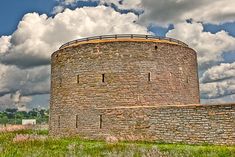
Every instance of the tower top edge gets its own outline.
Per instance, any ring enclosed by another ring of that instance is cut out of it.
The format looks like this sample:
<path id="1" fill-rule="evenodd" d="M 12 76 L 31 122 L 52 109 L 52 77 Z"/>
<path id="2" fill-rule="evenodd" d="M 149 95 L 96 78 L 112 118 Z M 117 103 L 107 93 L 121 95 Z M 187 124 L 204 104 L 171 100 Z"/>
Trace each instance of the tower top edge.
<path id="1" fill-rule="evenodd" d="M 189 46 L 185 43 L 179 40 L 173 38 L 156 36 L 151 35 L 137 34 L 114 34 L 112 35 L 105 35 L 97 36 L 82 38 L 70 41 L 62 45 L 59 49 L 63 49 L 69 47 L 71 47 L 83 44 L 95 43 L 112 42 L 123 41 L 123 42 L 127 41 L 146 42 L 157 42 L 174 44 L 179 45 L 186 47 L 188 47 Z"/>

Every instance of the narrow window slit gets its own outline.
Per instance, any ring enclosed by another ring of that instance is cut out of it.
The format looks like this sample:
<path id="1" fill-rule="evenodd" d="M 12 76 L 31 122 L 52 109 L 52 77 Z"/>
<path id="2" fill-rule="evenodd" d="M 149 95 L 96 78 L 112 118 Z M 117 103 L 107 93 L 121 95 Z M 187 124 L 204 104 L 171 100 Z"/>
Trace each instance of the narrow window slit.
<path id="1" fill-rule="evenodd" d="M 99 122 L 100 126 L 99 124 L 100 129 L 102 129 L 102 115 L 100 115 L 100 124 Z"/>
<path id="2" fill-rule="evenodd" d="M 77 75 L 77 82 L 78 84 L 80 80 L 79 79 L 79 75 Z"/>
<path id="3" fill-rule="evenodd" d="M 61 116 L 58 116 L 58 126 L 60 129 L 60 126 Z"/>
<path id="4" fill-rule="evenodd" d="M 150 83 L 151 79 L 151 75 L 152 74 L 148 73 L 148 80 Z"/>
<path id="5" fill-rule="evenodd" d="M 58 71 L 59 83 L 59 87 L 63 86 L 62 85 L 62 77 L 61 68 L 60 66 L 58 70 L 60 71 Z"/>
<path id="6" fill-rule="evenodd" d="M 102 74 L 102 81 L 104 84 L 105 80 L 105 74 Z"/>
<path id="7" fill-rule="evenodd" d="M 159 49 L 158 48 L 158 46 L 155 46 L 155 50 Z"/>
<path id="8" fill-rule="evenodd" d="M 78 115 L 76 115 L 76 128 L 78 128 Z"/>
<path id="9" fill-rule="evenodd" d="M 59 85 L 61 88 L 62 84 L 62 78 L 60 76 L 59 81 Z"/>

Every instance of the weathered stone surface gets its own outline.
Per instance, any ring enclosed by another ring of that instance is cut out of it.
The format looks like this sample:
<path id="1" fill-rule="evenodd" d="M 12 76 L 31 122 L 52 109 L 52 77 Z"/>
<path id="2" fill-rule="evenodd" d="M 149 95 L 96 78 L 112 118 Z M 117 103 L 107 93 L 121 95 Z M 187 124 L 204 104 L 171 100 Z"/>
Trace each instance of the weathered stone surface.
<path id="1" fill-rule="evenodd" d="M 51 79 L 52 91 L 52 110 L 55 103 L 57 107 L 65 105 L 75 105 L 80 108 L 101 107 L 107 107 L 141 105 L 156 105 L 160 104 L 164 105 L 187 104 L 199 104 L 199 99 L 196 54 L 192 49 L 178 45 L 165 43 L 143 42 L 133 42 L 117 42 L 84 44 L 59 50 L 52 55 L 52 75 Z M 102 74 L 104 74 L 104 82 L 102 82 Z M 79 75 L 79 83 L 77 83 L 77 75 Z M 155 46 L 158 47 L 156 51 Z"/>
<path id="2" fill-rule="evenodd" d="M 153 106 L 144 106 L 128 108 L 124 107 L 112 108 L 105 108 L 97 109 L 97 113 L 102 114 L 102 129 L 96 131 L 118 137 L 119 139 L 132 140 L 162 141 L 171 143 L 180 142 L 194 144 L 205 143 L 214 144 L 235 145 L 235 104 L 225 104 L 223 105 L 193 105 L 171 106 L 158 106 L 160 107 Z M 99 138 L 95 135 L 93 138 Z M 91 136 L 88 132 L 87 136 Z"/>
<path id="3" fill-rule="evenodd" d="M 216 106 L 218 105 L 211 106 L 183 105 L 186 104 L 199 104 L 199 89 L 197 71 L 196 53 L 190 48 L 175 44 L 160 42 L 148 42 L 120 41 L 113 42 L 94 43 L 78 45 L 61 49 L 53 53 L 51 63 L 51 89 L 50 122 L 50 134 L 60 136 L 77 134 L 84 137 L 91 138 L 105 138 L 109 136 L 115 137 L 119 140 L 160 140 L 168 142 L 176 142 L 199 143 L 203 142 L 219 144 L 234 144 L 235 135 L 234 126 L 234 105 Z"/>

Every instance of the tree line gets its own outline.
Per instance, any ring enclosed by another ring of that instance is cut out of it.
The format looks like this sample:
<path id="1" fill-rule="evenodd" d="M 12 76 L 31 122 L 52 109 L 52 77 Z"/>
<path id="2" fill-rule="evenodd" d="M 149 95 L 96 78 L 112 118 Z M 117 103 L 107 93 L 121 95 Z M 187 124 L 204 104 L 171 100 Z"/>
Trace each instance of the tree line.
<path id="1" fill-rule="evenodd" d="M 3 111 L 0 111 L 0 124 L 5 124 L 3 125 L 10 124 L 22 124 L 22 119 L 36 119 L 36 123 L 39 124 L 49 123 L 48 122 L 49 114 L 49 110 L 47 109 L 43 109 L 33 108 L 32 110 L 28 111 L 18 111 L 18 109 L 12 108 L 8 108 Z"/>

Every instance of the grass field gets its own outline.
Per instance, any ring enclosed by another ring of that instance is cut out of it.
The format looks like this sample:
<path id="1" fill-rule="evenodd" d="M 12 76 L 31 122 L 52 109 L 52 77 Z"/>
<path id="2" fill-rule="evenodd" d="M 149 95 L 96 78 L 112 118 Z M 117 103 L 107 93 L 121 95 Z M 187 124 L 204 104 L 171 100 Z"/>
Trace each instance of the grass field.
<path id="1" fill-rule="evenodd" d="M 10 132 L 0 133 L 0 156 L 3 157 L 58 157 L 72 157 L 76 156 L 81 157 L 97 156 L 110 157 L 156 157 L 160 156 L 173 157 L 189 157 L 193 156 L 198 157 L 235 157 L 235 146 L 228 147 L 226 146 L 213 146 L 209 145 L 199 146 L 194 145 L 172 144 L 151 143 L 145 142 L 120 142 L 113 144 L 102 141 L 94 141 L 82 140 L 77 137 L 55 139 L 47 136 L 48 132 L 44 130 L 45 131 L 25 130 L 17 131 Z"/>

